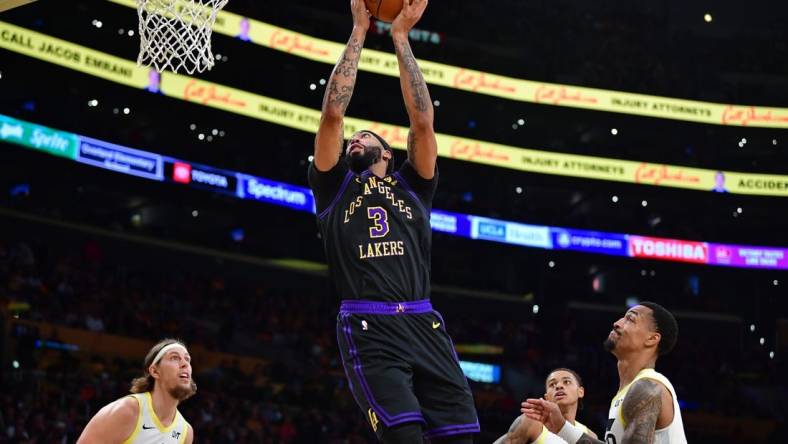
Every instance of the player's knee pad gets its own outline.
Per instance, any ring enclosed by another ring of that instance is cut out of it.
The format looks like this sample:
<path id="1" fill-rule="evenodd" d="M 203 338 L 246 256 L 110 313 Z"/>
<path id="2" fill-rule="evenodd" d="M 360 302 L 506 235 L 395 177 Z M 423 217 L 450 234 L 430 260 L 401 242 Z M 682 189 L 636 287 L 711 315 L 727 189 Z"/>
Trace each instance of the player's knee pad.
<path id="1" fill-rule="evenodd" d="M 382 434 L 381 440 L 383 444 L 415 444 L 423 443 L 423 433 L 421 425 L 418 423 L 408 423 L 406 424 L 400 425 L 385 429 Z"/>

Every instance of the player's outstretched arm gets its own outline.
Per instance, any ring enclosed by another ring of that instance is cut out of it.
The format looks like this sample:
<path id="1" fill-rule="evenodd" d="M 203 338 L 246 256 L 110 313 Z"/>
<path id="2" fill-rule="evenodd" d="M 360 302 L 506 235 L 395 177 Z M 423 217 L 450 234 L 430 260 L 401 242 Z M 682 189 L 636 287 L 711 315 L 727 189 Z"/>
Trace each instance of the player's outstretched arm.
<path id="1" fill-rule="evenodd" d="M 88 423 L 79 438 L 76 444 L 119 444 L 123 442 L 132 435 L 136 426 L 139 410 L 139 404 L 136 399 L 129 397 L 125 397 L 107 405 L 100 410 Z"/>
<path id="2" fill-rule="evenodd" d="M 578 427 L 574 426 L 566 421 L 561 412 L 557 404 L 543 399 L 529 399 L 522 403 L 521 412 L 531 419 L 543 423 L 548 430 L 558 435 L 570 444 L 605 444 L 604 442 L 597 439 L 595 435 L 585 433 Z"/>
<path id="3" fill-rule="evenodd" d="M 351 9 L 353 17 L 353 29 L 346 48 L 331 74 L 327 86 L 323 101 L 321 117 L 315 141 L 314 164 L 319 171 L 328 171 L 336 165 L 342 153 L 342 148 L 344 144 L 343 119 L 353 93 L 357 76 L 359 59 L 370 24 L 370 16 L 363 0 L 351 0 Z"/>
<path id="4" fill-rule="evenodd" d="M 437 157 L 437 143 L 433 127 L 434 111 L 428 88 L 414 56 L 408 38 L 409 32 L 422 16 L 428 4 L 428 0 L 412 0 L 412 4 L 404 0 L 402 10 L 392 24 L 392 35 L 399 66 L 401 87 L 410 123 L 410 129 L 408 137 L 408 158 L 420 176 L 426 179 L 433 179 Z"/>
<path id="5" fill-rule="evenodd" d="M 662 396 L 663 386 L 655 381 L 647 379 L 640 379 L 633 384 L 627 393 L 622 405 L 622 415 L 626 424 L 622 444 L 638 444 L 653 443 L 657 423 L 662 405 Z"/>
<path id="6" fill-rule="evenodd" d="M 539 422 L 526 417 L 525 415 L 521 415 L 511 425 L 507 433 L 496 440 L 493 444 L 527 444 L 536 442 L 542 430 L 542 424 Z"/>

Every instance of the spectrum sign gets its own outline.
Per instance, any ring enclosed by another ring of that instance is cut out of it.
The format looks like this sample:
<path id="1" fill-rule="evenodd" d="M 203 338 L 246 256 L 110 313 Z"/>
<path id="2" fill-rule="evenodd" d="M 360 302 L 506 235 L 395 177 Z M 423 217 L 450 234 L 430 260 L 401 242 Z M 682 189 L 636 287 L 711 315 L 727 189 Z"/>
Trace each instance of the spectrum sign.
<path id="1" fill-rule="evenodd" d="M 309 189 L 248 175 L 239 174 L 240 182 L 238 188 L 238 197 L 245 199 L 250 199 L 289 207 L 297 210 L 315 213 L 315 204 L 313 196 Z"/>

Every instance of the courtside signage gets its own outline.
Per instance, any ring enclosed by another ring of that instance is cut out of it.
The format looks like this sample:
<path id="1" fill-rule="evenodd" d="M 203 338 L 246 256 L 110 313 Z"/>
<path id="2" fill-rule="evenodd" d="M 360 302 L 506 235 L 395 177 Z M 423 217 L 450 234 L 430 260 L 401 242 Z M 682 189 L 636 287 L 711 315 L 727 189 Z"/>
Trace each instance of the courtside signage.
<path id="1" fill-rule="evenodd" d="M 64 157 L 75 160 L 80 138 L 72 134 L 21 121 L 7 116 L 0 115 L 0 140 L 8 142 L 22 145 L 54 155 Z"/>
<path id="2" fill-rule="evenodd" d="M 138 67 L 135 62 L 123 59 L 0 21 L 0 35 L 13 35 L 14 39 L 0 40 L 0 47 L 42 60 L 142 90 L 155 90 L 173 98 L 312 133 L 317 131 L 321 111 L 175 73 L 164 72 L 159 76 L 151 76 L 148 68 Z M 502 145 L 438 133 L 438 156 L 473 163 L 535 173 L 705 191 L 721 191 L 732 193 L 788 197 L 788 176 L 733 172 L 560 153 Z M 346 136 L 362 129 L 369 129 L 381 135 L 395 148 L 405 150 L 407 143 L 408 128 L 346 116 L 344 132 Z"/>
<path id="3" fill-rule="evenodd" d="M 625 235 L 610 233 L 606 233 L 582 230 L 551 228 L 552 240 L 554 249 L 563 250 L 581 251 L 591 253 L 621 256 L 628 256 L 628 242 Z"/>
<path id="4" fill-rule="evenodd" d="M 708 244 L 704 242 L 696 242 L 680 240 L 637 236 L 630 235 L 628 238 L 629 242 L 629 254 L 631 257 L 652 259 L 683 262 L 701 263 L 708 263 Z"/>
<path id="5" fill-rule="evenodd" d="M 434 231 L 466 238 L 477 239 L 530 247 L 680 262 L 685 262 L 743 268 L 781 269 L 788 270 L 788 249 L 778 247 L 731 245 L 581 230 L 567 228 L 538 226 L 438 210 L 431 212 L 431 225 Z M 76 160 L 82 163 L 153 180 L 163 180 L 161 172 L 164 158 L 170 167 L 167 174 L 168 180 L 192 186 L 206 187 L 194 181 L 194 167 L 211 175 L 209 180 L 220 187 L 211 190 L 222 190 L 225 177 L 229 186 L 236 177 L 236 197 L 278 205 L 314 214 L 314 199 L 310 190 L 303 187 L 221 169 L 198 165 L 181 160 L 163 157 L 156 154 L 124 147 L 70 133 L 60 132 L 63 137 L 83 140 Z M 23 142 L 14 129 L 1 140 L 30 148 L 38 149 Z M 38 126 L 43 132 L 50 133 L 58 130 Z M 36 126 L 27 122 L 16 121 L 29 127 Z M 0 115 L 2 121 L 9 122 L 7 116 Z M 45 151 L 60 156 L 57 152 Z"/>
<path id="6" fill-rule="evenodd" d="M 157 154 L 133 149 L 86 137 L 81 137 L 81 143 L 76 160 L 79 162 L 122 173 L 159 181 L 164 181 L 162 157 Z"/>
<path id="7" fill-rule="evenodd" d="M 717 244 L 709 244 L 710 254 L 709 263 L 715 265 L 722 265 L 746 268 L 771 268 L 788 269 L 788 249 L 780 248 L 745 246 Z"/>
<path id="8" fill-rule="evenodd" d="M 788 109 L 736 104 L 726 104 L 657 96 L 520 79 L 419 59 L 419 65 L 426 82 L 475 94 L 483 94 L 518 101 L 548 105 L 627 114 L 641 116 L 717 125 L 763 127 L 788 129 Z M 213 32 L 289 54 L 298 57 L 333 65 L 345 49 L 345 44 L 317 38 L 222 10 L 218 12 Z M 365 48 L 359 62 L 359 70 L 395 77 L 400 77 L 395 54 Z M 108 0 L 115 3 L 132 8 L 137 8 L 135 0 Z M 182 0 L 177 0 L 186 8 L 188 4 Z"/>
<path id="9" fill-rule="evenodd" d="M 237 194 L 237 179 L 236 174 L 223 170 L 169 158 L 164 158 L 164 173 L 167 180 L 174 182 L 228 194 Z"/>
<path id="10" fill-rule="evenodd" d="M 315 213 L 315 207 L 314 199 L 309 189 L 248 175 L 239 174 L 238 198 L 248 199 L 285 206 L 301 211 Z"/>

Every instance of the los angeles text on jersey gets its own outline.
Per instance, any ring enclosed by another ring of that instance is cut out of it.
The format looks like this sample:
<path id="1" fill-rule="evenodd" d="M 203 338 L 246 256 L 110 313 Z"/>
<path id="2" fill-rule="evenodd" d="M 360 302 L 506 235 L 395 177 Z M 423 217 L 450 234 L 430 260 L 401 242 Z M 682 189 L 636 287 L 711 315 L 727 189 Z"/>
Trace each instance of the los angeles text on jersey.
<path id="1" fill-rule="evenodd" d="M 413 212 L 403 199 L 397 199 L 392 189 L 396 182 L 390 176 L 382 180 L 372 176 L 363 185 L 363 192 L 352 201 L 344 211 L 343 223 L 348 223 L 358 212 L 365 213 L 361 217 L 366 217 L 371 224 L 369 231 L 370 238 L 375 239 L 385 238 L 390 233 L 389 216 L 388 211 L 396 211 L 403 215 L 409 220 L 413 220 Z M 359 259 L 364 259 L 393 256 L 401 256 L 405 254 L 404 241 L 378 241 L 358 245 Z M 391 203 L 391 209 L 387 209 L 379 206 L 366 206 L 365 197 L 375 194 L 382 195 Z"/>
<path id="2" fill-rule="evenodd" d="M 355 200 L 351 202 L 348 208 L 344 212 L 344 223 L 348 223 L 350 219 L 363 204 L 364 196 L 371 195 L 376 191 L 380 194 L 385 196 L 399 212 L 405 214 L 407 219 L 413 219 L 411 207 L 406 205 L 405 201 L 401 199 L 397 199 L 388 183 L 396 184 L 396 182 L 389 176 L 382 180 L 376 177 L 371 176 L 364 185 L 364 190 L 362 195 L 358 196 Z"/>

